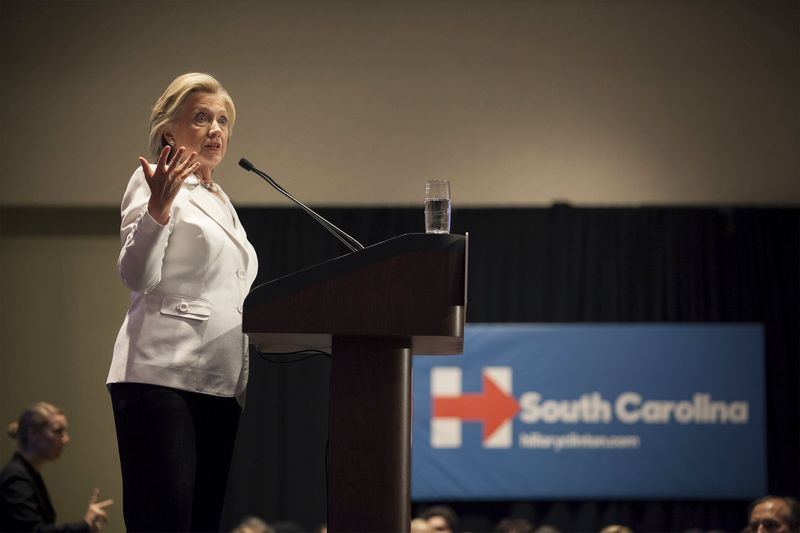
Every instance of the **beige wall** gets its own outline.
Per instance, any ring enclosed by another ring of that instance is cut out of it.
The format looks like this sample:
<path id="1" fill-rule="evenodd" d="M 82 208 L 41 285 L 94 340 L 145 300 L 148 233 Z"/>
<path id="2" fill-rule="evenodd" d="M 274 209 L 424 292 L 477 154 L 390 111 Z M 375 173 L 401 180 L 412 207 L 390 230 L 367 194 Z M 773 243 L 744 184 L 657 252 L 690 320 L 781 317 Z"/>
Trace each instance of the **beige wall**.
<path id="1" fill-rule="evenodd" d="M 217 75 L 234 95 L 240 114 L 232 146 L 217 177 L 239 205 L 286 205 L 276 194 L 235 166 L 243 155 L 275 176 L 289 190 L 312 205 L 411 205 L 419 203 L 425 179 L 447 177 L 452 181 L 456 205 L 546 205 L 556 200 L 595 205 L 679 204 L 799 204 L 800 72 L 798 65 L 798 6 L 797 2 L 679 1 L 516 1 L 504 0 L 358 1 L 73 1 L 2 0 L 0 7 L 0 109 L 4 127 L 0 151 L 0 207 L 115 207 L 138 155 L 145 149 L 148 108 L 174 75 L 199 69 Z M 11 421 L 28 402 L 44 398 L 61 405 L 71 417 L 72 441 L 63 459 L 43 471 L 61 519 L 80 518 L 93 485 L 122 503 L 112 416 L 104 382 L 114 338 L 127 304 L 127 293 L 114 272 L 118 246 L 113 220 L 102 229 L 65 236 L 57 222 L 44 222 L 36 236 L 0 227 L 0 334 L 5 342 L 0 361 L 0 422 Z M 122 530 L 120 503 L 112 509 L 112 531 Z M 1 439 L 0 461 L 10 455 L 11 440 Z"/>
<path id="2" fill-rule="evenodd" d="M 114 206 L 145 144 L 148 109 L 169 81 L 180 72 L 207 70 L 225 82 L 241 111 L 233 143 L 217 178 L 240 204 L 282 204 L 286 201 L 235 165 L 243 154 L 272 174 L 292 193 L 312 204 L 407 205 L 419 203 L 423 181 L 441 177 L 452 179 L 455 205 L 546 205 L 557 199 L 578 204 L 786 204 L 800 201 L 797 171 L 800 161 L 798 11 L 797 2 L 583 0 L 543 1 L 480 0 L 382 1 L 355 0 L 211 1 L 2 0 L 2 115 L 7 134 L 0 145 L 1 204 L 10 205 Z"/>

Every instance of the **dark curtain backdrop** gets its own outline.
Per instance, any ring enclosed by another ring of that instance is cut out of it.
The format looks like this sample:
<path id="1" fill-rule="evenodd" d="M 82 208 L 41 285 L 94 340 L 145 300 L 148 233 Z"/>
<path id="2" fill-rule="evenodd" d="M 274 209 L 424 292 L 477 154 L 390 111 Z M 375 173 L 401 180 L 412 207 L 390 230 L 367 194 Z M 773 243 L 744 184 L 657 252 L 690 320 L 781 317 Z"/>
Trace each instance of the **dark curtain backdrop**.
<path id="1" fill-rule="evenodd" d="M 468 322 L 759 322 L 765 324 L 768 479 L 770 493 L 797 495 L 800 490 L 800 364 L 800 208 L 575 208 L 557 205 L 549 208 L 458 209 L 453 216 L 453 233 L 470 233 Z M 253 358 L 247 406 L 239 435 L 226 512 L 228 527 L 246 515 L 258 515 L 272 522 L 292 520 L 308 530 L 325 521 L 325 469 L 329 358 Z M 449 502 L 460 514 L 462 531 L 487 531 L 504 516 L 526 517 L 538 526 L 546 522 L 563 531 L 596 531 L 610 523 L 621 523 L 640 531 L 682 531 L 692 528 L 739 531 L 746 522 L 747 501 L 609 501 Z M 299 210 L 291 209 L 240 208 L 241 218 L 260 256 L 259 284 L 345 253 L 346 249 Z M 422 231 L 422 209 L 400 208 L 340 208 L 323 210 L 322 214 L 367 245 L 404 233 Z M 431 502 L 413 502 L 415 513 Z"/>

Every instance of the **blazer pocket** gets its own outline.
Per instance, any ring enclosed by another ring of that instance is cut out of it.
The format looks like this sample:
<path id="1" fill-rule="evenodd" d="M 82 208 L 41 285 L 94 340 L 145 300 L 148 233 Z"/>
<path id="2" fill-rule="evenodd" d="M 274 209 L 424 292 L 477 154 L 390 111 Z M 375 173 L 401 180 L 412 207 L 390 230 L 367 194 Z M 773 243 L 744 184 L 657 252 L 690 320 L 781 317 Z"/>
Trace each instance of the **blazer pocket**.
<path id="1" fill-rule="evenodd" d="M 206 300 L 173 295 L 168 295 L 163 297 L 160 312 L 166 315 L 203 321 L 208 320 L 211 314 L 211 304 Z"/>

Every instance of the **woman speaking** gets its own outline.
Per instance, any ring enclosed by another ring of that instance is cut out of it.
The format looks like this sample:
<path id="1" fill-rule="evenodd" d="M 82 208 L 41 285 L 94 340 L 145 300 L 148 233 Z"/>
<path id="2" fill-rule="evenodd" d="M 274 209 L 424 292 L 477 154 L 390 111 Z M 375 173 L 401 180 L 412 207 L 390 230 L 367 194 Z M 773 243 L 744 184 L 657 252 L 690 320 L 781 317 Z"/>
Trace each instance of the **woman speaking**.
<path id="1" fill-rule="evenodd" d="M 129 182 L 121 204 L 121 249 L 117 266 L 123 282 L 131 291 L 130 306 L 117 337 L 107 383 L 112 399 L 123 480 L 123 511 L 127 531 L 218 531 L 233 447 L 241 410 L 239 402 L 244 393 L 248 375 L 248 341 L 241 329 L 242 304 L 257 273 L 257 258 L 229 198 L 215 180 L 215 170 L 225 155 L 235 121 L 234 101 L 216 79 L 206 74 L 190 73 L 176 77 L 157 101 L 150 117 L 149 153 L 153 163 L 142 157 Z"/>

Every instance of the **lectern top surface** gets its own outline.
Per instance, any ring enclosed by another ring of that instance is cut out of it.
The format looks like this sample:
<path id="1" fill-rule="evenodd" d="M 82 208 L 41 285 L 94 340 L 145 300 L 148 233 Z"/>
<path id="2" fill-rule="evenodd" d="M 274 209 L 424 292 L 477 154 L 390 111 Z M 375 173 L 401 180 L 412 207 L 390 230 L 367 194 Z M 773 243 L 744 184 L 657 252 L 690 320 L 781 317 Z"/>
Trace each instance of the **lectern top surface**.
<path id="1" fill-rule="evenodd" d="M 466 237 L 462 235 L 447 234 L 408 233 L 369 246 L 362 250 L 354 251 L 275 279 L 255 287 L 248 295 L 244 303 L 244 307 L 269 301 L 280 296 L 317 283 L 328 278 L 357 270 L 388 258 L 414 252 L 436 251 L 457 253 L 463 251 L 466 245 Z"/>

